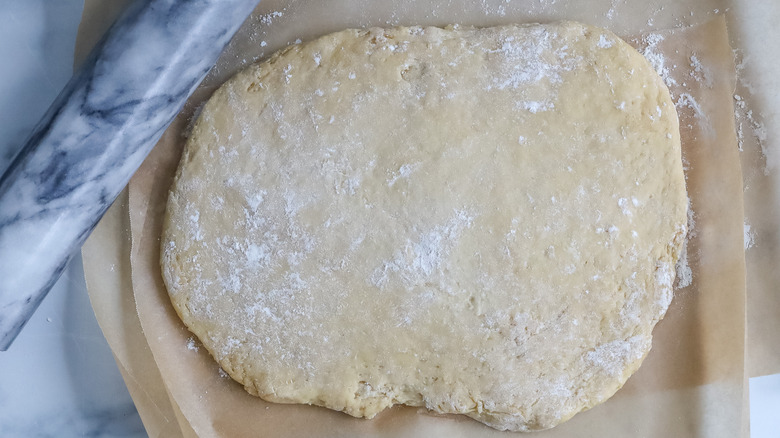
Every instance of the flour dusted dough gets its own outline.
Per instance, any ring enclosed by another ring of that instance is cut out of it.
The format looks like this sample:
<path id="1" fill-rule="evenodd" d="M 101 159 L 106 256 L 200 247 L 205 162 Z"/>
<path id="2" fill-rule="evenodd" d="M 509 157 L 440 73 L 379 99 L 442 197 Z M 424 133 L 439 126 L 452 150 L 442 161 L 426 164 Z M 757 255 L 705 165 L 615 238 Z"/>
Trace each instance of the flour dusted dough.
<path id="1" fill-rule="evenodd" d="M 638 368 L 651 346 L 651 331 L 671 302 L 674 268 L 685 232 L 687 206 L 676 112 L 665 86 L 642 56 L 608 31 L 571 22 L 553 24 L 485 28 L 400 28 L 343 31 L 283 50 L 265 62 L 247 68 L 222 86 L 205 106 L 187 144 L 170 197 L 162 244 L 162 267 L 167 288 L 179 316 L 227 372 L 251 393 L 274 402 L 314 404 L 369 418 L 393 404 L 424 406 L 436 412 L 465 414 L 495 428 L 522 431 L 549 428 L 611 397 Z"/>

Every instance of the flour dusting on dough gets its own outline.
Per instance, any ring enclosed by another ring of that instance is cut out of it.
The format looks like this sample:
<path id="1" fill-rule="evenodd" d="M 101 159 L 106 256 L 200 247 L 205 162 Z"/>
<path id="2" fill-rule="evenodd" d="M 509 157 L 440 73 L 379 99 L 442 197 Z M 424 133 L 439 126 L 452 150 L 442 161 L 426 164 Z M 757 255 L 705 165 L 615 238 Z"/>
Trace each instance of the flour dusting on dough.
<path id="1" fill-rule="evenodd" d="M 586 359 L 610 375 L 616 376 L 623 372 L 625 365 L 635 361 L 643 357 L 650 347 L 650 343 L 649 339 L 643 336 L 634 336 L 625 340 L 621 339 L 597 346 L 595 349 L 587 353 Z"/>
<path id="2" fill-rule="evenodd" d="M 374 270 L 369 280 L 376 287 L 384 289 L 393 277 L 398 277 L 408 289 L 432 281 L 434 276 L 438 277 L 437 281 L 442 282 L 447 281 L 442 269 L 449 265 L 448 258 L 453 247 L 458 244 L 458 239 L 463 229 L 471 227 L 474 220 L 473 216 L 464 211 L 455 211 L 453 216 L 446 224 L 434 227 L 431 231 L 418 231 L 413 239 L 406 241 L 403 247 L 395 250 L 392 260 L 386 261 Z"/>
<path id="3" fill-rule="evenodd" d="M 254 394 L 271 401 L 315 404 L 369 418 L 393 404 L 421 405 L 440 413 L 461 412 L 498 429 L 538 431 L 610 397 L 639 365 L 650 346 L 651 330 L 670 304 L 675 264 L 685 230 L 685 189 L 672 100 L 642 56 L 610 32 L 568 22 L 549 25 L 349 30 L 306 43 L 295 43 L 266 62 L 248 67 L 214 93 L 194 125 L 168 205 L 161 258 L 164 279 L 177 313 L 224 369 Z M 651 37 L 647 54 L 662 41 Z M 283 10 L 264 19 L 282 18 Z M 683 95 L 681 103 L 696 106 Z"/>
<path id="4" fill-rule="evenodd" d="M 664 39 L 663 35 L 659 33 L 648 33 L 642 40 L 644 48 L 641 52 L 644 57 L 649 61 L 657 73 L 664 81 L 668 87 L 672 87 L 678 83 L 670 74 L 670 68 L 666 63 L 666 58 L 660 50 L 658 46 Z"/>

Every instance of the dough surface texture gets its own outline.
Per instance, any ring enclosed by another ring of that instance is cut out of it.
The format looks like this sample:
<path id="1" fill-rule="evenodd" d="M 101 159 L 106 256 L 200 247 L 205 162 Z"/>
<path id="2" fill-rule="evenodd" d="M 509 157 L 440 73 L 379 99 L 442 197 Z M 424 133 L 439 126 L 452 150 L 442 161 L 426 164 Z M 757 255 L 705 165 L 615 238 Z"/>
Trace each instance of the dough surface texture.
<path id="1" fill-rule="evenodd" d="M 423 406 L 435 412 L 464 414 L 497 429 L 523 431 L 549 428 L 611 397 L 636 370 L 651 347 L 651 331 L 670 305 L 676 263 L 686 231 L 687 202 L 676 111 L 663 82 L 639 53 L 608 31 L 572 22 L 542 25 L 513 25 L 481 29 L 460 27 L 347 30 L 283 49 L 266 61 L 244 69 L 213 94 L 193 127 L 169 198 L 161 247 L 164 280 L 177 313 L 224 369 L 251 393 L 273 402 L 313 404 L 368 418 L 395 404 Z"/>

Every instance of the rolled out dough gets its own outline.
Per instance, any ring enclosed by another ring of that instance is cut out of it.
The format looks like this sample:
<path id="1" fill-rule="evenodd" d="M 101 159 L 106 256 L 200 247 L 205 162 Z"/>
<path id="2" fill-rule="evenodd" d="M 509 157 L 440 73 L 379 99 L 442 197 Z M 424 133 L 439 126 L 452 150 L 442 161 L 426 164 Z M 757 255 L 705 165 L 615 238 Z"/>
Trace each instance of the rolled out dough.
<path id="1" fill-rule="evenodd" d="M 162 242 L 162 272 L 173 303 L 182 320 L 223 367 L 251 393 L 273 402 L 315 404 L 369 419 L 392 404 L 423 406 L 435 412 L 464 414 L 495 428 L 522 431 L 549 428 L 611 397 L 637 369 L 651 346 L 651 332 L 670 304 L 676 263 L 686 230 L 687 203 L 676 112 L 665 85 L 641 55 L 608 31 L 572 22 L 543 25 L 515 25 L 481 29 L 460 27 L 348 30 L 290 47 L 236 75 L 217 91 L 203 109 L 189 139 L 169 198 Z"/>

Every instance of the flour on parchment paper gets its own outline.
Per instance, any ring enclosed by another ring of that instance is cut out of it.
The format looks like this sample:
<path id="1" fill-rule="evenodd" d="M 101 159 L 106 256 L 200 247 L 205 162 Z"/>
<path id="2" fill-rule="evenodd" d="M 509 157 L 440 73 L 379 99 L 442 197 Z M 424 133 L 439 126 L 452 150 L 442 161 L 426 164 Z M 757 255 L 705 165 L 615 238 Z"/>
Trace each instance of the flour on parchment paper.
<path id="1" fill-rule="evenodd" d="M 737 135 L 740 151 L 743 151 L 743 146 L 747 136 L 751 136 L 753 141 L 757 142 L 761 152 L 763 160 L 761 164 L 764 175 L 768 175 L 772 164 L 769 152 L 766 145 L 767 137 L 767 132 L 763 120 L 763 115 L 755 113 L 753 109 L 749 107 L 748 102 L 757 92 L 753 86 L 745 77 L 745 65 L 749 61 L 740 50 L 734 49 L 734 55 L 736 66 L 738 86 L 748 95 L 744 96 L 738 93 L 734 94 L 735 108 L 735 115 L 737 127 Z"/>
<path id="2" fill-rule="evenodd" d="M 755 243 L 756 235 L 755 231 L 753 231 L 751 225 L 746 222 L 744 224 L 744 249 L 747 250 L 753 247 Z"/>
<path id="3" fill-rule="evenodd" d="M 190 337 L 187 342 L 187 345 L 186 345 L 189 350 L 197 352 L 199 349 L 198 343 L 194 337 Z"/>

